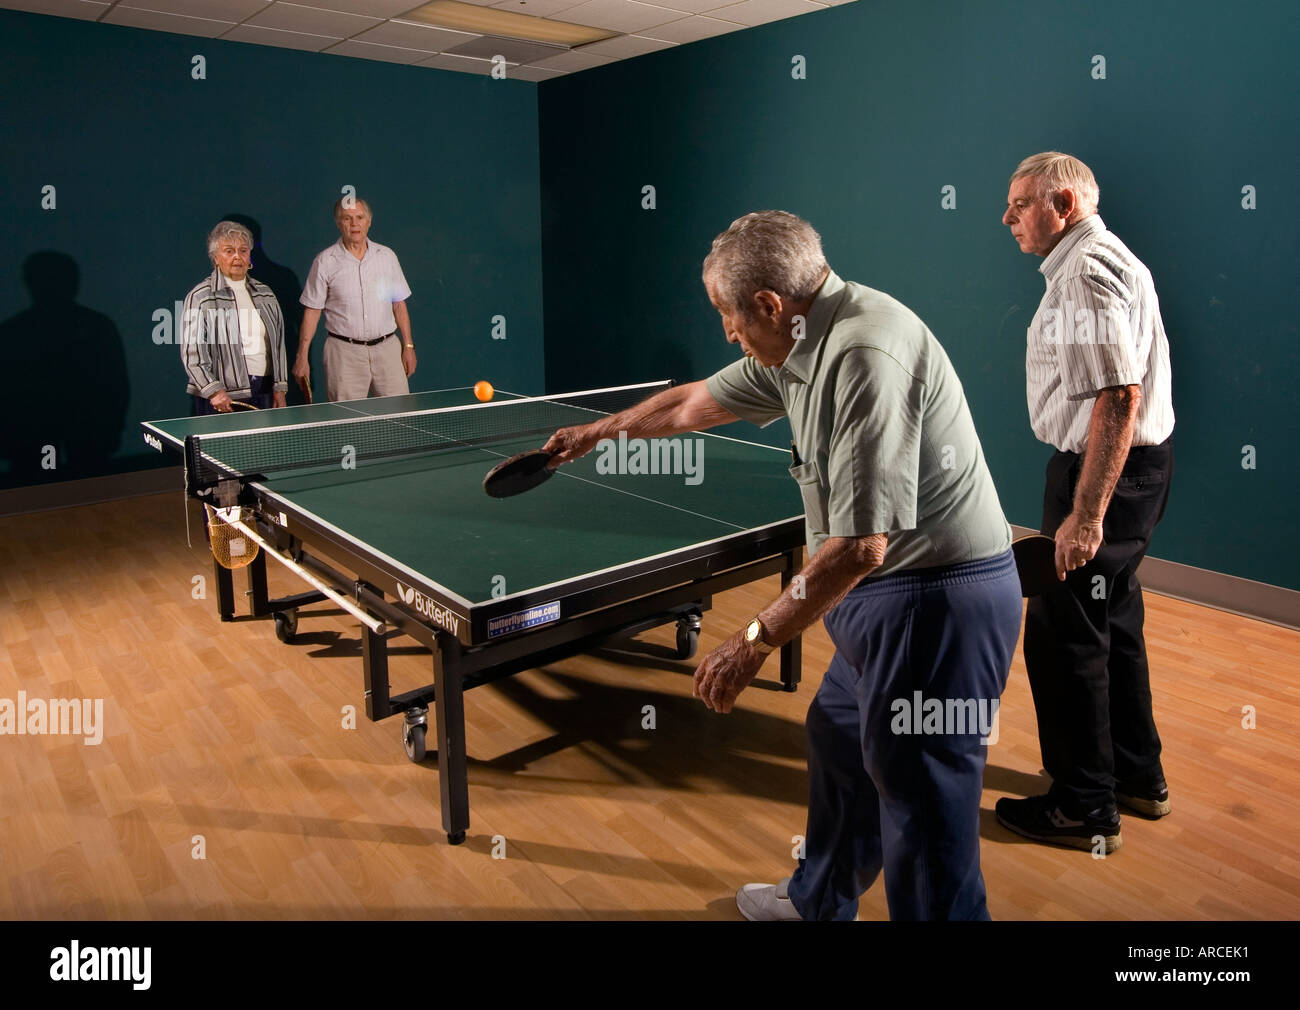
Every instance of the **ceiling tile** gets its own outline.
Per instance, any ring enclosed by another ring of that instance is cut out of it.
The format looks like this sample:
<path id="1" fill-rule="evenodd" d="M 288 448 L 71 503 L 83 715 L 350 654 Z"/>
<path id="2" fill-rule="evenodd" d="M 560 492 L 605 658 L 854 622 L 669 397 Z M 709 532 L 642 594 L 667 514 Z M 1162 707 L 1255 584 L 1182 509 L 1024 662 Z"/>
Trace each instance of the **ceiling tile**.
<path id="1" fill-rule="evenodd" d="M 656 5 L 681 13 L 694 14 L 706 13 L 736 2 L 736 0 L 655 0 Z"/>
<path id="2" fill-rule="evenodd" d="M 449 54 L 490 60 L 497 55 L 503 56 L 508 63 L 522 64 L 540 60 L 548 56 L 558 55 L 567 51 L 564 47 L 534 42 L 487 36 L 483 36 L 444 50 Z"/>
<path id="3" fill-rule="evenodd" d="M 233 26 L 233 22 L 175 15 L 123 7 L 116 7 L 109 11 L 103 19 L 103 23 L 150 29 L 197 36 L 217 37 Z"/>
<path id="4" fill-rule="evenodd" d="M 397 47 L 373 44 L 354 40 L 346 40 L 338 43 L 323 51 L 331 55 L 349 56 L 398 63 L 415 64 L 429 56 L 429 52 Z"/>
<path id="5" fill-rule="evenodd" d="M 523 66 L 516 68 L 510 68 L 507 75 L 512 79 L 530 81 L 541 81 L 565 75 L 563 71 L 532 66 Z"/>
<path id="6" fill-rule="evenodd" d="M 269 5 L 270 0 L 125 0 L 122 6 L 140 10 L 147 10 L 163 13 L 231 22 L 239 22 Z"/>
<path id="7" fill-rule="evenodd" d="M 537 61 L 529 65 L 547 69 L 555 69 L 569 72 L 591 68 L 614 62 L 613 59 L 579 51 L 573 51 Z"/>
<path id="8" fill-rule="evenodd" d="M 322 36 L 269 28 L 247 24 L 242 24 L 234 27 L 220 38 L 224 41 L 235 41 L 306 50 L 319 51 L 339 41 L 336 37 Z"/>
<path id="9" fill-rule="evenodd" d="M 649 37 L 677 43 L 686 43 L 743 29 L 745 25 L 704 16 L 694 16 L 665 25 L 646 30 L 640 33 Z"/>
<path id="10" fill-rule="evenodd" d="M 439 54 L 422 59 L 418 65 L 425 67 L 486 75 L 490 75 L 493 66 L 492 61 L 445 54 Z M 516 68 L 508 66 L 507 74 L 512 76 Z"/>
<path id="11" fill-rule="evenodd" d="M 421 50 L 427 53 L 437 53 L 479 37 L 473 33 L 423 26 L 408 22 L 389 21 L 356 36 L 357 40 L 385 45 Z"/>
<path id="12" fill-rule="evenodd" d="M 270 7 L 251 18 L 246 23 L 262 27 L 336 38 L 347 38 L 381 23 L 381 19 L 369 16 L 361 16 L 288 3 L 276 3 Z"/>
<path id="13" fill-rule="evenodd" d="M 422 0 L 312 0 L 310 6 L 326 10 L 383 18 L 396 17 L 421 5 Z"/>
<path id="14" fill-rule="evenodd" d="M 615 38 L 593 43 L 581 47 L 575 51 L 623 59 L 642 55 L 650 52 L 672 47 L 674 43 L 633 35 L 625 35 Z"/>
<path id="15" fill-rule="evenodd" d="M 824 5 L 810 0 L 746 0 L 729 6 L 717 8 L 712 13 L 713 17 L 752 26 L 826 9 Z"/>
<path id="16" fill-rule="evenodd" d="M 631 0 L 588 0 L 583 3 L 555 15 L 555 20 L 594 26 L 626 33 L 639 33 L 644 29 L 680 19 L 680 12 Z"/>
<path id="17" fill-rule="evenodd" d="M 4 0 L 0 4 L 3 8 L 64 17 L 96 20 L 110 5 L 109 3 L 86 2 L 86 0 Z"/>

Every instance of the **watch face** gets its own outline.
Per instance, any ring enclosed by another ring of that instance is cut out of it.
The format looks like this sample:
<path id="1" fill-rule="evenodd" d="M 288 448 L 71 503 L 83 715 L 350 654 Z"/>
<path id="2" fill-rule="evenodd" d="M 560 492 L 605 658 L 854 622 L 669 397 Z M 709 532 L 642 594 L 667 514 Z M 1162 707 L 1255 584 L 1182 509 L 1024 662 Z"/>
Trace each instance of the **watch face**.
<path id="1" fill-rule="evenodd" d="M 748 643 L 754 643 L 760 639 L 761 631 L 761 625 L 758 619 L 753 619 L 746 628 L 745 636 Z"/>

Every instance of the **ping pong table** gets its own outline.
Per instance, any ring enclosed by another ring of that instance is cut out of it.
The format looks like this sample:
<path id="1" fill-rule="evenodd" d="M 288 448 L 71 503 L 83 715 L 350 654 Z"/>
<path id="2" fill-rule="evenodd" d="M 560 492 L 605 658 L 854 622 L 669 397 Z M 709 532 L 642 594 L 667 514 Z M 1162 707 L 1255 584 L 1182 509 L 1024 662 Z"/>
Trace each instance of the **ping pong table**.
<path id="1" fill-rule="evenodd" d="M 301 607 L 339 597 L 361 616 L 365 712 L 373 722 L 402 713 L 404 746 L 412 761 L 424 758 L 429 705 L 433 703 L 443 826 L 452 845 L 462 842 L 470 822 L 463 691 L 594 648 L 609 639 L 676 622 L 677 657 L 689 658 L 696 650 L 701 620 L 714 594 L 777 573 L 785 587 L 799 569 L 804 538 L 802 499 L 783 450 L 702 432 L 638 444 L 622 439 L 560 469 L 548 483 L 515 498 L 490 499 L 480 487 L 488 468 L 513 454 L 541 446 L 555 429 L 607 416 L 670 385 L 653 384 L 539 397 L 500 393 L 489 403 L 478 403 L 469 388 L 142 423 L 145 443 L 183 456 L 188 494 L 212 506 L 243 506 L 245 528 L 264 545 L 247 569 L 251 615 L 273 618 L 278 638 L 293 641 Z M 402 633 L 433 652 L 433 683 L 395 695 L 389 688 L 387 640 Z M 278 555 L 319 588 L 278 599 L 268 598 L 266 550 Z M 234 573 L 214 561 L 219 617 L 235 619 Z M 781 686 L 793 692 L 801 678 L 798 638 L 780 649 Z"/>

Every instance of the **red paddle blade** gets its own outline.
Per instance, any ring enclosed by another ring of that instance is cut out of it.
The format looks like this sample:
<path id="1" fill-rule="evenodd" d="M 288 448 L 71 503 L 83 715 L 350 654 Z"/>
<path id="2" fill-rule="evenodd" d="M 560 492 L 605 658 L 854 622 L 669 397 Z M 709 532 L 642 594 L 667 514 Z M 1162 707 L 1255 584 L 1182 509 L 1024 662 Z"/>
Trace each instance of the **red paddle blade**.
<path id="1" fill-rule="evenodd" d="M 1057 577 L 1055 563 L 1055 543 L 1054 538 L 1038 534 L 1023 537 L 1013 542 L 1012 548 L 1022 588 L 1022 595 L 1026 597 L 1036 596 L 1063 584 Z"/>
<path id="2" fill-rule="evenodd" d="M 539 449 L 515 455 L 497 465 L 484 477 L 483 488 L 488 495 L 497 498 L 510 497 L 536 487 L 550 478 L 555 472 L 547 466 L 552 454 Z"/>

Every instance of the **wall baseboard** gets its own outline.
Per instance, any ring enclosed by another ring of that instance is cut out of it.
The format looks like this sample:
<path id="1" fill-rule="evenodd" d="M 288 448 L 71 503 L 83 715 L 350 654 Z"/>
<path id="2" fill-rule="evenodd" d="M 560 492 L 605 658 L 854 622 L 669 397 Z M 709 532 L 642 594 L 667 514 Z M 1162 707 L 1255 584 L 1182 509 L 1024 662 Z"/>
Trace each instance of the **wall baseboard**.
<path id="1" fill-rule="evenodd" d="M 1147 556 L 1137 571 L 1143 590 L 1295 630 L 1300 630 L 1300 592 L 1175 562 Z M 1018 536 L 1039 531 L 1013 525 L 1013 535 Z"/>
<path id="2" fill-rule="evenodd" d="M 81 506 L 122 499 L 169 492 L 180 492 L 184 486 L 183 467 L 175 466 L 59 482 L 0 491 L 0 516 L 10 516 L 33 512 Z"/>

